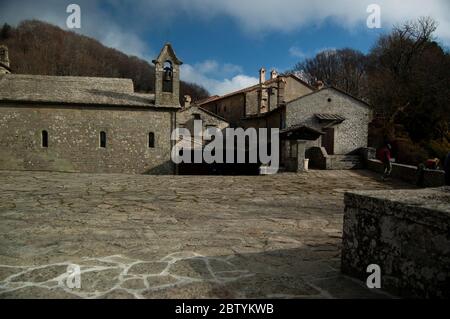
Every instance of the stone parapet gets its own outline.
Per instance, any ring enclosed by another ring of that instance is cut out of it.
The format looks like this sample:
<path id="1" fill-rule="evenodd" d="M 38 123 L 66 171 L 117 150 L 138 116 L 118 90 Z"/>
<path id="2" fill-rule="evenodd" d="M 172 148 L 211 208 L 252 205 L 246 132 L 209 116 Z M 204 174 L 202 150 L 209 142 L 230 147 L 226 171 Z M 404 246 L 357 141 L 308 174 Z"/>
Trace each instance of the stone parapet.
<path id="1" fill-rule="evenodd" d="M 369 275 L 366 271 L 369 264 L 378 264 L 381 269 L 382 288 L 401 296 L 411 297 L 438 298 L 450 298 L 450 187 L 409 190 L 367 191 L 357 191 L 345 194 L 345 210 L 343 232 L 342 259 L 342 273 L 365 280 Z"/>
<path id="2" fill-rule="evenodd" d="M 445 185 L 445 172 L 442 170 L 435 170 L 425 169 L 421 172 L 419 172 L 417 167 L 415 166 L 393 163 L 392 168 L 391 176 L 402 180 L 408 183 L 425 187 L 439 187 Z M 367 159 L 367 169 L 382 174 L 384 170 L 383 162 L 375 159 Z"/>

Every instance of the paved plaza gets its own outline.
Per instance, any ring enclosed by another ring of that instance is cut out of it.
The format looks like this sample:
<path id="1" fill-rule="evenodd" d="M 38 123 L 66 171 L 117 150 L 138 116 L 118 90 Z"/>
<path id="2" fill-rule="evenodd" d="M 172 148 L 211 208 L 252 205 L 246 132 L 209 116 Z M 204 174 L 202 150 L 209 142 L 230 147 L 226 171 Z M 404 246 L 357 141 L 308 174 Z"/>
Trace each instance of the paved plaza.
<path id="1" fill-rule="evenodd" d="M 344 206 L 343 195 L 346 190 L 411 188 L 405 184 L 395 181 L 381 182 L 379 176 L 366 171 L 312 171 L 301 174 L 282 174 L 271 176 L 166 176 L 99 174 L 71 174 L 44 172 L 22 172 L 0 171 L 0 298 L 280 298 L 385 298 L 390 296 L 380 291 L 370 290 L 362 283 L 340 274 L 340 252 Z M 80 267 L 81 288 L 70 288 L 68 266 L 74 264 Z"/>

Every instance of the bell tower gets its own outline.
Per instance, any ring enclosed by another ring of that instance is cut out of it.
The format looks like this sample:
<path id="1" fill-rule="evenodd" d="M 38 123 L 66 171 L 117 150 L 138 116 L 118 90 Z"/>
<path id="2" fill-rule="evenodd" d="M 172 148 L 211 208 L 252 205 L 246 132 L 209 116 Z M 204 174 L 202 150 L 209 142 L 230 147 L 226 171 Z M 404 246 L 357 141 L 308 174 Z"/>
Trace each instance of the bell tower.
<path id="1" fill-rule="evenodd" d="M 155 65 L 155 105 L 163 105 L 180 106 L 179 98 L 180 80 L 180 66 L 182 63 L 177 57 L 170 43 L 166 43 L 162 49 L 157 59 L 152 61 Z"/>

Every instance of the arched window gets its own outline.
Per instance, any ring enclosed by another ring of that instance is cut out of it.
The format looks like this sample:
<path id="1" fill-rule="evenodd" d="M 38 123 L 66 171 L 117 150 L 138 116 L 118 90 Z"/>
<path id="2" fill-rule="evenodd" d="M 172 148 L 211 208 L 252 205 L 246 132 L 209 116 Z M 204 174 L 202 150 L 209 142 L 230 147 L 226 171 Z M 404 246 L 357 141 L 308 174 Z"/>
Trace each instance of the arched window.
<path id="1" fill-rule="evenodd" d="M 155 146 L 155 136 L 153 132 L 150 132 L 148 136 L 148 147 L 150 148 L 154 148 Z"/>
<path id="2" fill-rule="evenodd" d="M 48 146 L 48 132 L 45 130 L 43 130 L 41 134 L 42 146 L 42 147 L 47 148 Z"/>
<path id="3" fill-rule="evenodd" d="M 100 134 L 100 147 L 102 148 L 106 148 L 106 133 L 103 131 L 101 131 Z"/>
<path id="4" fill-rule="evenodd" d="M 173 92 L 173 67 L 171 61 L 166 61 L 164 64 L 164 68 L 163 83 L 162 88 L 163 86 L 163 92 Z"/>

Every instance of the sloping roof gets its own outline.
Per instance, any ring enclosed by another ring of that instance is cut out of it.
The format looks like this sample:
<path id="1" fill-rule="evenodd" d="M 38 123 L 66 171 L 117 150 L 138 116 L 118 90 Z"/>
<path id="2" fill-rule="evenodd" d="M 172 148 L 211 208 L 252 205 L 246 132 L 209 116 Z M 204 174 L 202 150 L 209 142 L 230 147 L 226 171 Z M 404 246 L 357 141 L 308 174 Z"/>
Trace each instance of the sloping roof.
<path id="1" fill-rule="evenodd" d="M 166 55 L 170 56 L 173 60 L 173 62 L 179 65 L 183 64 L 184 63 L 180 60 L 178 58 L 176 55 L 174 50 L 171 44 L 167 42 L 163 47 L 160 52 L 158 56 L 155 60 L 151 61 L 154 63 L 158 62 L 160 63 L 165 62 L 164 60 L 166 57 Z"/>
<path id="2" fill-rule="evenodd" d="M 220 96 L 218 95 L 215 95 L 205 98 L 199 100 L 194 102 L 193 104 L 199 105 L 207 103 L 218 98 L 220 98 Z"/>
<path id="3" fill-rule="evenodd" d="M 246 93 L 255 90 L 259 89 L 260 85 L 261 84 L 257 84 L 243 89 L 232 92 L 222 96 L 218 96 L 214 98 L 209 99 L 202 101 L 197 102 L 196 104 L 201 105 L 214 101 L 218 100 L 232 96 L 239 94 Z M 299 82 L 306 86 L 312 90 L 316 90 L 314 88 L 304 81 L 296 76 L 295 74 L 288 74 L 286 75 L 276 77 L 278 78 L 270 79 L 268 80 L 263 83 L 263 85 L 268 85 L 280 80 L 280 78 L 292 77 L 293 78 Z"/>
<path id="4" fill-rule="evenodd" d="M 280 130 L 280 137 L 284 139 L 295 140 L 299 139 L 304 140 L 314 140 L 318 139 L 321 135 L 324 135 L 324 133 L 317 130 L 313 128 L 300 124 L 301 125 L 296 125 Z"/>
<path id="5" fill-rule="evenodd" d="M 279 112 L 281 111 L 284 104 L 279 107 L 274 108 L 269 111 L 261 113 L 258 114 L 258 113 L 246 115 L 246 116 L 241 118 L 241 120 L 250 120 L 259 118 L 263 118 L 273 114 L 274 113 Z"/>
<path id="6" fill-rule="evenodd" d="M 147 94 L 135 93 L 132 80 L 128 79 L 89 77 L 55 76 L 5 74 L 0 76 L 0 102 L 20 102 L 54 104 L 70 104 L 93 105 L 127 106 L 132 107 L 160 107 L 155 105 L 154 94 Z"/>
<path id="7" fill-rule="evenodd" d="M 327 90 L 333 90 L 337 92 L 347 96 L 359 102 L 365 106 L 371 108 L 371 105 L 366 102 L 365 101 L 350 94 L 344 91 L 333 86 L 327 86 L 327 87 L 320 89 L 296 98 L 290 101 L 287 101 L 286 104 L 292 103 L 293 102 L 310 96 L 311 95 L 320 93 Z"/>
<path id="8" fill-rule="evenodd" d="M 321 121 L 339 121 L 341 122 L 345 120 L 345 118 L 338 114 L 332 114 L 326 113 L 328 114 L 322 113 L 318 113 L 314 115 Z"/>
<path id="9" fill-rule="evenodd" d="M 213 117 L 217 118 L 217 119 L 227 123 L 229 122 L 224 118 L 215 113 L 209 111 L 201 107 L 194 104 L 186 108 L 182 108 L 180 111 L 180 112 L 184 112 L 190 110 L 191 108 L 195 108 L 199 111 L 203 112 L 208 115 Z"/>
<path id="10" fill-rule="evenodd" d="M 222 121 L 228 123 L 228 121 L 224 118 L 220 116 L 219 115 L 209 111 L 203 108 L 198 106 L 197 109 L 205 113 Z"/>

